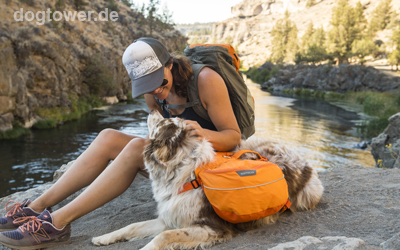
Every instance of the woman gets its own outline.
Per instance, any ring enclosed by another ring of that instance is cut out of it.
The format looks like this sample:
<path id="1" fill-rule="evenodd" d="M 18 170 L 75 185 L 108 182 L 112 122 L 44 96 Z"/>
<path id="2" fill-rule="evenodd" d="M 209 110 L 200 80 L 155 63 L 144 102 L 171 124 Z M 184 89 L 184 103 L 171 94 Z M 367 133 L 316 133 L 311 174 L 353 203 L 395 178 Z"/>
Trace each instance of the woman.
<path id="1" fill-rule="evenodd" d="M 139 170 L 144 168 L 142 152 L 146 144 L 146 139 L 130 135 L 111 129 L 104 129 L 97 137 L 83 154 L 79 156 L 67 172 L 49 189 L 34 201 L 26 200 L 22 203 L 16 203 L 10 208 L 5 216 L 0 218 L 0 231 L 7 231 L 0 234 L 0 243 L 16 249 L 30 246 L 40 248 L 68 243 L 70 239 L 70 223 L 122 194 L 131 184 Z M 122 59 L 132 81 L 132 94 L 134 98 L 144 94 L 149 110 L 156 109 L 165 115 L 169 114 L 162 110 L 157 100 L 163 100 L 168 104 L 174 104 L 178 105 L 187 103 L 187 85 L 193 74 L 189 59 L 172 57 L 158 40 L 151 38 L 142 38 L 135 40 L 125 51 Z M 231 106 L 227 89 L 223 80 L 217 73 L 209 68 L 203 68 L 198 76 L 198 89 L 201 103 L 207 111 L 212 122 L 203 119 L 194 112 L 192 108 L 170 110 L 172 115 L 187 119 L 187 130 L 200 139 L 205 138 L 211 142 L 216 151 L 229 151 L 240 143 L 241 134 Z M 65 206 L 56 211 L 51 213 L 46 209 L 57 204 L 72 194 L 88 186 L 78 197 Z M 43 228 L 46 232 L 46 236 L 35 237 Z M 113 161 L 107 168 L 111 159 Z"/>

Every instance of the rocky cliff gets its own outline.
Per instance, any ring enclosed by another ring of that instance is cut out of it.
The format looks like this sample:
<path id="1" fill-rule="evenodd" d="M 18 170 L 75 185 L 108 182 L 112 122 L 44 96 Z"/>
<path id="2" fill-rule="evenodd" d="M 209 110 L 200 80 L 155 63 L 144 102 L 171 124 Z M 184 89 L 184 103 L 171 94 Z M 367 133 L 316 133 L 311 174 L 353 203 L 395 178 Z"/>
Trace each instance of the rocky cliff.
<path id="1" fill-rule="evenodd" d="M 334 91 L 343 93 L 352 90 L 356 92 L 365 91 L 390 92 L 397 93 L 400 89 L 400 77 L 392 77 L 385 74 L 372 67 L 368 67 L 360 65 L 355 65 L 343 64 L 339 66 L 323 65 L 301 65 L 288 65 L 278 70 L 274 76 L 269 80 L 261 85 L 262 89 L 267 90 L 272 87 L 275 91 L 280 91 L 284 89 L 309 89 L 321 91 Z"/>
<path id="2" fill-rule="evenodd" d="M 86 14 L 92 10 L 92 16 L 99 16 L 100 12 L 108 8 L 109 12 L 113 9 L 118 12 L 118 21 L 98 21 L 90 20 L 79 21 L 76 17 L 74 21 L 63 19 L 57 22 L 46 19 L 42 26 L 38 20 L 26 21 L 15 21 L 15 13 L 22 10 L 28 20 L 31 16 L 27 15 L 28 10 L 36 13 L 48 10 L 52 12 L 58 9 L 62 11 L 75 11 L 74 4 L 82 1 L 64 0 L 48 0 L 44 1 L 32 0 L 0 0 L 0 130 L 12 129 L 13 123 L 18 122 L 26 127 L 31 127 L 36 120 L 41 119 L 37 115 L 37 110 L 41 108 L 64 107 L 68 109 L 71 105 L 71 96 L 77 97 L 89 95 L 89 88 L 84 80 L 85 70 L 88 66 L 101 64 L 100 70 L 106 69 L 110 74 L 113 86 L 112 90 L 102 94 L 106 96 L 116 96 L 120 99 L 124 99 L 130 90 L 130 81 L 121 59 L 124 50 L 133 40 L 150 33 L 142 14 L 135 12 L 118 1 L 105 1 L 101 0 L 87 1 L 86 5 L 80 6 Z M 187 39 L 171 27 L 163 31 L 153 30 L 152 36 L 162 41 L 171 52 L 179 49 L 186 43 Z"/>
<path id="3" fill-rule="evenodd" d="M 322 27 L 328 31 L 333 8 L 336 4 L 336 0 L 316 0 L 314 5 L 306 8 L 307 0 L 245 0 L 231 8 L 232 17 L 224 21 L 214 24 L 212 35 L 212 39 L 221 42 L 231 41 L 238 49 L 244 66 L 248 67 L 264 63 L 270 55 L 272 47 L 271 40 L 272 42 L 271 32 L 277 20 L 281 19 L 285 10 L 290 10 L 290 17 L 295 23 L 299 31 L 299 38 L 303 35 L 309 23 L 312 22 L 315 27 Z M 354 6 L 359 1 L 362 3 L 365 9 L 364 12 L 367 20 L 380 1 L 379 0 L 349 0 L 349 3 Z M 380 32 L 377 37 L 383 41 L 387 41 L 390 35 L 386 32 Z M 392 1 L 392 10 L 400 11 L 400 1 Z"/>

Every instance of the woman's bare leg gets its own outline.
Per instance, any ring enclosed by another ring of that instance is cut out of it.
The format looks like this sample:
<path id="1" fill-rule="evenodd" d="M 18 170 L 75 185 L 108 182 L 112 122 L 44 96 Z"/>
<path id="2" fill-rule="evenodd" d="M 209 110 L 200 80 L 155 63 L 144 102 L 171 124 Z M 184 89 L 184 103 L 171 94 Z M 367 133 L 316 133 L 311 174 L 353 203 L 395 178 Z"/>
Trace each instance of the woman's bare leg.
<path id="1" fill-rule="evenodd" d="M 145 144 L 145 140 L 141 138 L 137 138 L 130 141 L 121 152 L 109 166 L 89 185 L 87 189 L 76 198 L 65 206 L 58 210 L 52 213 L 54 227 L 60 228 L 88 213 L 117 197 L 125 191 L 131 184 L 135 177 L 137 172 L 143 165 L 143 155 L 142 155 Z"/>
<path id="2" fill-rule="evenodd" d="M 110 160 L 114 160 L 127 144 L 133 139 L 138 138 L 137 136 L 128 135 L 118 131 L 110 129 L 102 130 L 97 137 L 85 151 L 75 161 L 72 165 L 54 185 L 29 205 L 34 210 L 39 212 L 43 211 L 46 207 L 54 206 L 72 194 L 93 182 L 104 170 L 107 166 Z"/>

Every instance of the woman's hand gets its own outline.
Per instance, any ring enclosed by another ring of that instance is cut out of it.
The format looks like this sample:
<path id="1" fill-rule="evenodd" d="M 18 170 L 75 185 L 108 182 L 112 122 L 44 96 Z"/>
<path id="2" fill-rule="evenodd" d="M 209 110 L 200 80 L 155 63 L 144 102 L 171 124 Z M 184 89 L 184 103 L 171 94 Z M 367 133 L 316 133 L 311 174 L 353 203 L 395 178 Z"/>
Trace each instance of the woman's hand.
<path id="1" fill-rule="evenodd" d="M 204 130 L 196 121 L 186 120 L 186 126 L 185 130 L 188 131 L 189 135 L 197 137 L 197 139 L 201 140 L 206 137 L 205 136 Z"/>

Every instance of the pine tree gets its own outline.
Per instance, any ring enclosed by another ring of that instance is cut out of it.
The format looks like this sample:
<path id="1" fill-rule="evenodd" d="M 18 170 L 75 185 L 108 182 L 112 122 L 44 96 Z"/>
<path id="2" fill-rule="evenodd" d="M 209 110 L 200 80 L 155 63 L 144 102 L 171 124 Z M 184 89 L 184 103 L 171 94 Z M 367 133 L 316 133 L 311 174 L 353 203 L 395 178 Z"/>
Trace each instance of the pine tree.
<path id="1" fill-rule="evenodd" d="M 360 38 L 364 35 L 363 33 L 366 28 L 367 22 L 363 12 L 364 12 L 364 8 L 361 2 L 357 2 L 355 9 L 354 7 L 355 23 L 356 23 L 359 34 L 358 39 L 362 39 Z"/>
<path id="2" fill-rule="evenodd" d="M 368 30 L 370 36 L 374 36 L 376 32 L 385 29 L 388 24 L 389 24 L 390 20 L 391 6 L 391 1 L 393 0 L 381 0 L 380 4 L 375 9 L 372 14 L 372 18 L 369 24 Z"/>
<path id="3" fill-rule="evenodd" d="M 288 55 L 294 59 L 294 55 L 295 55 L 298 48 L 297 41 L 297 28 L 294 23 L 290 19 L 290 13 L 286 10 L 283 18 L 277 21 L 271 33 L 273 38 L 272 45 L 273 43 L 273 52 L 271 56 L 271 61 L 278 63 L 282 63 L 286 59 Z"/>
<path id="4" fill-rule="evenodd" d="M 359 61 L 362 66 L 365 62 L 365 57 L 373 53 L 378 50 L 378 48 L 376 44 L 369 38 L 364 38 L 360 40 L 355 40 L 352 45 L 352 51 L 353 55 L 359 58 Z"/>
<path id="5" fill-rule="evenodd" d="M 315 44 L 319 46 L 320 47 L 324 47 L 326 40 L 326 34 L 322 26 L 321 27 L 316 29 L 313 34 L 311 39 L 313 44 Z"/>
<path id="6" fill-rule="evenodd" d="M 157 17 L 156 14 L 159 8 L 159 4 L 160 4 L 159 0 L 149 0 L 149 2 L 147 8 L 146 7 L 147 12 L 147 16 L 148 24 L 150 31 L 150 35 L 152 35 L 152 33 L 156 26 L 157 21 Z"/>
<path id="7" fill-rule="evenodd" d="M 164 30 L 173 29 L 173 27 L 175 24 L 172 18 L 173 14 L 174 13 L 170 12 L 167 6 L 168 5 L 164 5 L 162 10 L 162 14 L 160 17 L 160 26 L 161 30 Z"/>
<path id="8" fill-rule="evenodd" d="M 390 53 L 388 57 L 390 65 L 392 66 L 394 65 L 396 66 L 396 70 L 398 70 L 398 66 L 400 63 L 400 24 L 395 31 L 393 33 L 391 39 L 393 43 L 395 46 L 395 50 Z"/>
<path id="9" fill-rule="evenodd" d="M 301 50 L 306 50 L 310 41 L 311 40 L 314 33 L 315 32 L 314 27 L 312 22 L 310 22 L 304 34 L 301 39 Z"/>
<path id="10" fill-rule="evenodd" d="M 133 5 L 132 0 L 121 0 L 119 1 L 129 7 L 131 7 Z"/>
<path id="11" fill-rule="evenodd" d="M 395 50 L 388 55 L 388 61 L 391 66 L 391 70 L 393 70 L 393 66 L 397 67 L 396 68 L 396 72 L 398 70 L 398 66 L 400 63 L 400 50 L 396 50 L 398 49 Z"/>
<path id="12" fill-rule="evenodd" d="M 337 7 L 333 11 L 331 23 L 332 27 L 328 34 L 327 49 L 332 55 L 333 57 L 337 59 L 337 64 L 348 62 L 348 58 L 352 57 L 351 52 L 353 42 L 360 37 L 361 33 L 360 26 L 360 18 L 357 14 L 355 10 L 348 4 L 348 0 L 339 0 Z"/>

